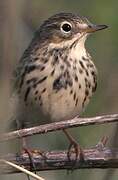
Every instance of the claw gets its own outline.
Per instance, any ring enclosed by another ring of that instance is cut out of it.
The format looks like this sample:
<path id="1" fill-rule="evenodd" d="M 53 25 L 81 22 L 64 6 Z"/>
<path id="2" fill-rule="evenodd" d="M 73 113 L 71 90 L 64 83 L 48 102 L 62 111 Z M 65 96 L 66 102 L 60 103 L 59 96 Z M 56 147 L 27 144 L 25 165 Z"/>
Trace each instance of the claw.
<path id="1" fill-rule="evenodd" d="M 46 156 L 45 156 L 43 151 L 42 150 L 40 151 L 41 150 L 35 151 L 37 150 L 31 151 L 27 146 L 26 138 L 22 138 L 21 141 L 22 139 L 22 148 L 25 153 L 27 153 L 30 161 L 30 170 L 35 172 L 36 175 L 36 168 L 33 158 L 33 154 L 39 153 L 37 154 L 40 154 L 45 160 L 46 158 Z"/>
<path id="2" fill-rule="evenodd" d="M 79 145 L 68 132 L 64 129 L 63 131 L 67 137 L 69 139 L 70 143 L 67 154 L 68 159 L 69 159 L 70 162 L 71 160 L 71 153 L 75 152 L 75 158 L 74 165 L 77 161 L 78 157 L 79 157 L 81 161 L 82 160 L 84 159 L 84 154 L 80 146 Z"/>
<path id="3" fill-rule="evenodd" d="M 71 161 L 71 153 L 74 152 L 75 152 L 75 161 L 76 163 L 78 156 L 80 159 L 81 160 L 85 159 L 84 158 L 84 154 L 81 148 L 77 142 L 72 142 L 69 146 L 67 154 L 68 159 Z M 73 152 L 73 150 L 74 150 L 74 151 Z"/>
<path id="4" fill-rule="evenodd" d="M 30 150 L 25 148 L 24 150 L 26 154 L 27 152 L 30 162 L 30 170 L 35 172 L 36 175 L 36 168 L 33 158 L 33 154 Z"/>
<path id="5" fill-rule="evenodd" d="M 32 151 L 26 148 L 24 148 L 25 153 L 27 153 L 30 161 L 30 170 L 35 172 L 36 175 L 36 168 L 33 157 L 33 154 L 37 154 L 42 156 L 40 157 L 44 157 L 42 158 L 46 160 L 46 157 L 43 151 L 39 150 L 38 151 L 36 150 L 32 150 Z"/>
<path id="6" fill-rule="evenodd" d="M 108 137 L 107 136 L 103 136 L 96 146 L 99 151 L 102 151 L 106 144 L 108 140 Z"/>

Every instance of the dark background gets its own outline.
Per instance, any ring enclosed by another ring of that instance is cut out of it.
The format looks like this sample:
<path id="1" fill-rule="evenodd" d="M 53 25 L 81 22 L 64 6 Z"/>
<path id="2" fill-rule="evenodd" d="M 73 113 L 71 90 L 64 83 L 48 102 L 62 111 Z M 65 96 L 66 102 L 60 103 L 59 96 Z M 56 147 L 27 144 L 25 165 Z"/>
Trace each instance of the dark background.
<path id="1" fill-rule="evenodd" d="M 99 81 L 97 91 L 83 115 L 86 116 L 94 116 L 103 114 L 118 113 L 118 50 L 118 1 L 114 0 L 79 0 L 59 0 L 61 1 L 47 0 L 1 0 L 0 3 L 0 131 L 3 132 L 8 125 L 8 120 L 10 117 L 11 113 L 9 109 L 10 99 L 12 92 L 11 88 L 12 80 L 12 72 L 15 66 L 31 39 L 34 32 L 43 20 L 58 12 L 73 12 L 88 17 L 94 23 L 109 25 L 109 29 L 94 34 L 87 40 L 86 45 L 94 60 L 99 72 Z M 89 147 L 95 145 L 103 135 L 109 136 L 109 141 L 108 146 L 117 146 L 118 142 L 117 138 L 118 129 L 116 124 L 106 124 L 108 125 L 103 125 L 87 127 L 77 128 L 71 130 L 74 137 L 79 140 L 82 147 Z M 118 180 L 118 170 L 104 170 L 97 169 L 89 170 L 85 170 L 77 170 L 67 175 L 66 171 L 39 172 L 47 180 L 63 180 L 67 178 L 77 180 L 77 179 L 86 180 L 94 179 L 95 180 Z M 62 132 L 57 132 L 45 135 L 35 136 L 30 140 L 33 148 L 39 147 L 44 150 L 49 150 L 64 149 L 68 147 L 68 142 Z M 20 180 L 21 178 L 24 180 L 28 178 L 24 175 L 17 174 L 15 175 L 10 175 L 2 176 L 1 179 L 8 180 Z M 13 141 L 7 146 L 0 145 L 1 150 L 5 150 L 4 148 L 11 152 L 13 151 L 18 143 Z"/>

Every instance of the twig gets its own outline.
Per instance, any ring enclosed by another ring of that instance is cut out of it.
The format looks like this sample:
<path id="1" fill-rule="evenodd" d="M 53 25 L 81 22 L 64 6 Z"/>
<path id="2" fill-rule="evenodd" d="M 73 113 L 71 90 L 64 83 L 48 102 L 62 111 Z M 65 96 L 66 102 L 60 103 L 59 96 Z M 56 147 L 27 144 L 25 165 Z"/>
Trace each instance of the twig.
<path id="1" fill-rule="evenodd" d="M 9 161 L 3 160 L 5 159 L 0 159 L 0 163 L 4 163 L 15 168 L 20 171 L 32 177 L 33 177 L 38 180 L 45 180 L 45 179 L 35 174 L 30 171 L 27 170 L 23 167 L 17 165 Z"/>
<path id="2" fill-rule="evenodd" d="M 118 168 L 118 152 L 116 149 L 112 149 L 104 148 L 101 150 L 100 150 L 96 148 L 93 148 L 84 150 L 84 160 L 80 161 L 79 158 L 79 156 L 77 160 L 75 165 L 75 155 L 73 152 L 71 155 L 71 162 L 67 157 L 67 152 L 65 151 L 59 151 L 45 152 L 45 158 L 40 155 L 40 152 L 36 151 L 38 152 L 33 153 L 33 158 L 35 165 L 37 171 L 52 170 L 66 169 L 71 170 L 73 166 L 74 168 L 74 169 L 91 168 Z M 30 163 L 29 158 L 27 154 L 22 154 L 18 155 L 12 154 L 10 154 L 6 157 L 3 158 L 9 161 L 24 167 L 26 169 L 30 170 Z M 19 173 L 20 171 L 10 167 L 6 165 L 4 167 L 3 164 L 0 168 L 2 171 L 2 173 Z"/>
<path id="3" fill-rule="evenodd" d="M 58 130 L 69 128 L 80 126 L 94 125 L 99 124 L 109 123 L 114 122 L 118 122 L 118 114 L 113 114 L 111 115 L 106 115 L 93 117 L 87 118 L 81 118 L 77 117 L 73 119 L 69 120 L 63 121 L 47 124 L 34 127 L 30 128 L 24 129 L 19 130 L 7 133 L 4 134 L 0 136 L 0 141 L 4 141 L 12 139 L 24 137 L 29 136 L 36 134 L 41 134 Z"/>

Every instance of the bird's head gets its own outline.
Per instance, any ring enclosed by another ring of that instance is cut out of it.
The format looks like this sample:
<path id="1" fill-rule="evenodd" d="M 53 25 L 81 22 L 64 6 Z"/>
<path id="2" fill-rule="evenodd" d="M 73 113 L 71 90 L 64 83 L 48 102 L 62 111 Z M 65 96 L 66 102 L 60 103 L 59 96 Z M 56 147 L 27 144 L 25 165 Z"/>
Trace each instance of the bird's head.
<path id="1" fill-rule="evenodd" d="M 107 26 L 105 25 L 95 25 L 91 23 L 86 19 L 88 18 L 81 17 L 78 15 L 77 15 L 70 13 L 60 13 L 51 17 L 43 23 L 40 27 L 38 31 L 40 37 L 43 41 L 47 41 L 47 40 L 51 43 L 58 44 L 63 43 L 67 45 L 72 44 L 72 42 L 81 40 L 83 37 L 83 41 L 85 41 L 86 38 L 89 34 L 94 32 L 100 30 L 107 28 Z"/>

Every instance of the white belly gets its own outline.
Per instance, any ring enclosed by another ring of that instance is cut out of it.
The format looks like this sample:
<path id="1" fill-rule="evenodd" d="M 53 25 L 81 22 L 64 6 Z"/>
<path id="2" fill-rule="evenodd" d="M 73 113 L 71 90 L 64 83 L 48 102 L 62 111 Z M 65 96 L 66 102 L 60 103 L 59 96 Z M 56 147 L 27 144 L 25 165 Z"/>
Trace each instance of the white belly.
<path id="1" fill-rule="evenodd" d="M 78 53 L 78 48 L 75 52 L 75 49 L 68 58 L 73 58 L 73 60 L 68 62 L 72 63 L 68 69 L 67 64 L 66 64 L 62 62 L 61 60 L 59 65 L 52 67 L 51 60 L 50 58 L 49 64 L 46 64 L 45 70 L 39 74 L 39 80 L 45 76 L 47 77 L 46 80 L 36 86 L 36 88 L 32 88 L 29 93 L 28 96 L 27 103 L 24 102 L 24 93 L 26 94 L 27 88 L 24 81 L 24 85 L 22 89 L 21 97 L 19 97 L 17 109 L 18 119 L 24 119 L 21 121 L 27 121 L 27 120 L 32 122 L 35 119 L 39 121 L 39 124 L 42 124 L 43 122 L 52 121 L 59 121 L 63 120 L 70 119 L 80 114 L 88 103 L 93 93 L 93 88 L 95 84 L 95 80 L 92 74 L 92 70 L 96 75 L 96 69 L 92 61 L 85 61 L 81 58 L 84 56 L 87 56 L 85 48 L 83 51 L 80 47 L 80 51 Z M 67 87 L 63 87 L 58 90 L 54 89 L 53 88 L 53 83 L 55 79 L 59 77 L 62 72 L 63 75 L 63 72 L 67 69 L 69 73 L 73 83 L 72 86 L 68 85 Z M 31 78 L 36 76 L 39 72 L 33 72 L 28 75 L 27 76 L 25 80 L 31 79 Z M 64 64 L 65 68 L 66 69 L 62 71 L 60 69 L 60 67 L 61 63 Z M 53 76 L 50 75 L 52 71 L 55 67 L 55 71 Z M 82 66 L 80 62 L 80 60 L 82 61 L 85 68 L 82 68 Z M 75 80 L 75 75 L 77 76 L 78 80 Z M 90 66 L 92 67 L 88 67 L 88 64 L 92 65 Z M 75 59 L 76 59 L 76 63 L 74 64 Z M 74 66 L 76 67 L 74 70 Z"/>

